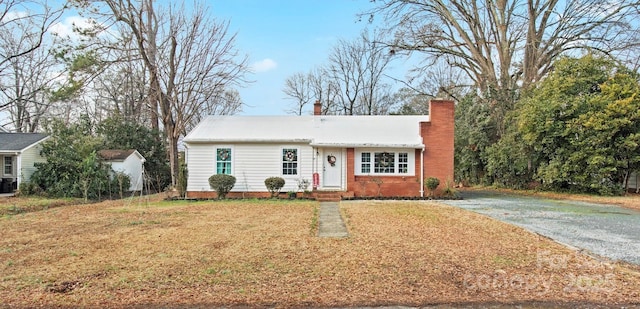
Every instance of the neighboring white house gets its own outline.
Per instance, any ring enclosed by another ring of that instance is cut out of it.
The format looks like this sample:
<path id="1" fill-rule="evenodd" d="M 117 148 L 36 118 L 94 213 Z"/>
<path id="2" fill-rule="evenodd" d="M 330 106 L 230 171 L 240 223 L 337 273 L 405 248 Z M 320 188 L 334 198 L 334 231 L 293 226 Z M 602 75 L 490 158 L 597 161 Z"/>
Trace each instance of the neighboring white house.
<path id="1" fill-rule="evenodd" d="M 46 161 L 40 154 L 41 148 L 40 144 L 48 138 L 47 134 L 31 133 L 12 133 L 0 132 L 0 158 L 1 168 L 0 175 L 2 179 L 0 185 L 0 193 L 9 193 L 15 191 L 23 181 L 29 181 L 31 176 L 36 169 L 33 163 Z"/>
<path id="2" fill-rule="evenodd" d="M 126 150 L 111 149 L 113 150 L 102 150 L 98 152 L 98 155 L 108 163 L 115 172 L 121 172 L 129 176 L 131 182 L 129 191 L 141 191 L 143 188 L 143 175 L 145 158 L 136 150 L 132 149 Z"/>

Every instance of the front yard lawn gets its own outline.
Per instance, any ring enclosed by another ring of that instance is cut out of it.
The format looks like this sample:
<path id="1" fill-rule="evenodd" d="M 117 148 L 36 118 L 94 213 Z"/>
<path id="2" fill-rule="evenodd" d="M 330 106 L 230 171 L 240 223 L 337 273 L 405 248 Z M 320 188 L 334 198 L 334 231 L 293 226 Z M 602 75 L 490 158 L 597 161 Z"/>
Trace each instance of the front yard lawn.
<path id="1" fill-rule="evenodd" d="M 55 207 L 79 204 L 83 202 L 81 199 L 69 198 L 52 199 L 40 197 L 0 197 L 0 216 L 20 214 L 23 213 L 44 210 Z"/>
<path id="2" fill-rule="evenodd" d="M 341 206 L 351 237 L 344 239 L 316 238 L 318 203 L 311 201 L 245 201 L 177 202 L 128 199 L 124 200 L 56 208 L 0 218 L 0 291 L 1 307 L 71 306 L 112 307 L 131 306 L 150 307 L 211 306 L 248 306 L 309 307 L 451 304 L 468 303 L 516 303 L 539 302 L 549 303 L 626 304 L 640 302 L 640 274 L 637 267 L 597 260 L 568 249 L 545 238 L 477 214 L 433 202 L 417 201 L 408 202 L 374 201 L 342 202 Z"/>

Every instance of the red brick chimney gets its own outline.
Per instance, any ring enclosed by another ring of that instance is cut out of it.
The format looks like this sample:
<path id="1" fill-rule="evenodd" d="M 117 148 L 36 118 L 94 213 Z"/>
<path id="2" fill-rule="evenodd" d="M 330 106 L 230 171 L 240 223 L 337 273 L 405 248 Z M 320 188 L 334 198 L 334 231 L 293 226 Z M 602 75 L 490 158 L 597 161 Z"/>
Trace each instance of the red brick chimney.
<path id="1" fill-rule="evenodd" d="M 454 182 L 454 113 L 455 105 L 454 101 L 442 99 L 433 99 L 429 101 L 429 113 L 430 121 L 421 123 L 421 134 L 425 145 L 424 158 L 424 177 L 437 177 L 440 181 L 439 191 L 445 187 L 445 182 L 449 181 Z"/>
<path id="2" fill-rule="evenodd" d="M 322 113 L 322 106 L 319 100 L 316 100 L 314 104 L 314 115 L 321 115 Z"/>

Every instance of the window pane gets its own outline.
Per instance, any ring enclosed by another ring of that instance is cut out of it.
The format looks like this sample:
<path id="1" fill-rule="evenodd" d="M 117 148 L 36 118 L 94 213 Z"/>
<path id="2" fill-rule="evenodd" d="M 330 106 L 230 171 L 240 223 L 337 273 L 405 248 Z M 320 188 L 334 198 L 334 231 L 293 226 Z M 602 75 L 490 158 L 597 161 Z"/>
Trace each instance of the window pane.
<path id="1" fill-rule="evenodd" d="M 408 173 L 408 153 L 399 153 L 398 156 L 398 172 L 401 173 Z"/>
<path id="2" fill-rule="evenodd" d="M 231 148 L 218 148 L 216 152 L 217 153 L 216 158 L 216 174 L 232 174 L 232 157 Z"/>
<path id="3" fill-rule="evenodd" d="M 297 149 L 283 149 L 282 152 L 282 174 L 285 175 L 297 175 L 298 159 L 297 153 Z"/>
<path id="4" fill-rule="evenodd" d="M 229 162 L 218 162 L 217 165 L 217 174 L 231 174 L 231 163 Z"/>
<path id="5" fill-rule="evenodd" d="M 12 174 L 13 170 L 12 165 L 12 157 L 4 157 L 4 174 Z"/>
<path id="6" fill-rule="evenodd" d="M 221 149 L 217 149 L 217 161 L 219 162 L 221 161 L 226 162 L 230 162 L 231 160 L 231 149 L 229 148 L 219 148 Z"/>
<path id="7" fill-rule="evenodd" d="M 364 173 L 370 173 L 371 171 L 371 163 L 370 165 L 371 159 L 371 154 L 369 153 L 362 153 L 361 156 L 361 172 Z"/>
<path id="8" fill-rule="evenodd" d="M 395 173 L 395 153 L 384 152 L 380 153 L 374 153 L 374 173 Z"/>

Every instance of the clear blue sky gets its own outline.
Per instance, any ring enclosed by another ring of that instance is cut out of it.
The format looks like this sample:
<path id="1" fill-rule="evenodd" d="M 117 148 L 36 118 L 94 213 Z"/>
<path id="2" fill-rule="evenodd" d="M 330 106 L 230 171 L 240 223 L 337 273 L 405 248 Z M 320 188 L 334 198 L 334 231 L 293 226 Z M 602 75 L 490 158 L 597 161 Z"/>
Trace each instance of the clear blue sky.
<path id="1" fill-rule="evenodd" d="M 327 63 L 328 54 L 334 43 L 341 39 L 351 40 L 357 37 L 364 28 L 374 29 L 366 20 L 359 21 L 356 15 L 372 7 L 370 0 L 214 0 L 206 2 L 214 18 L 229 20 L 231 31 L 237 33 L 236 45 L 241 53 L 248 55 L 250 63 L 254 65 L 254 73 L 248 76 L 254 82 L 239 90 L 245 106 L 242 113 L 248 115 L 277 115 L 284 114 L 293 101 L 287 99 L 282 91 L 285 79 L 298 72 L 307 73 L 312 69 Z"/>

